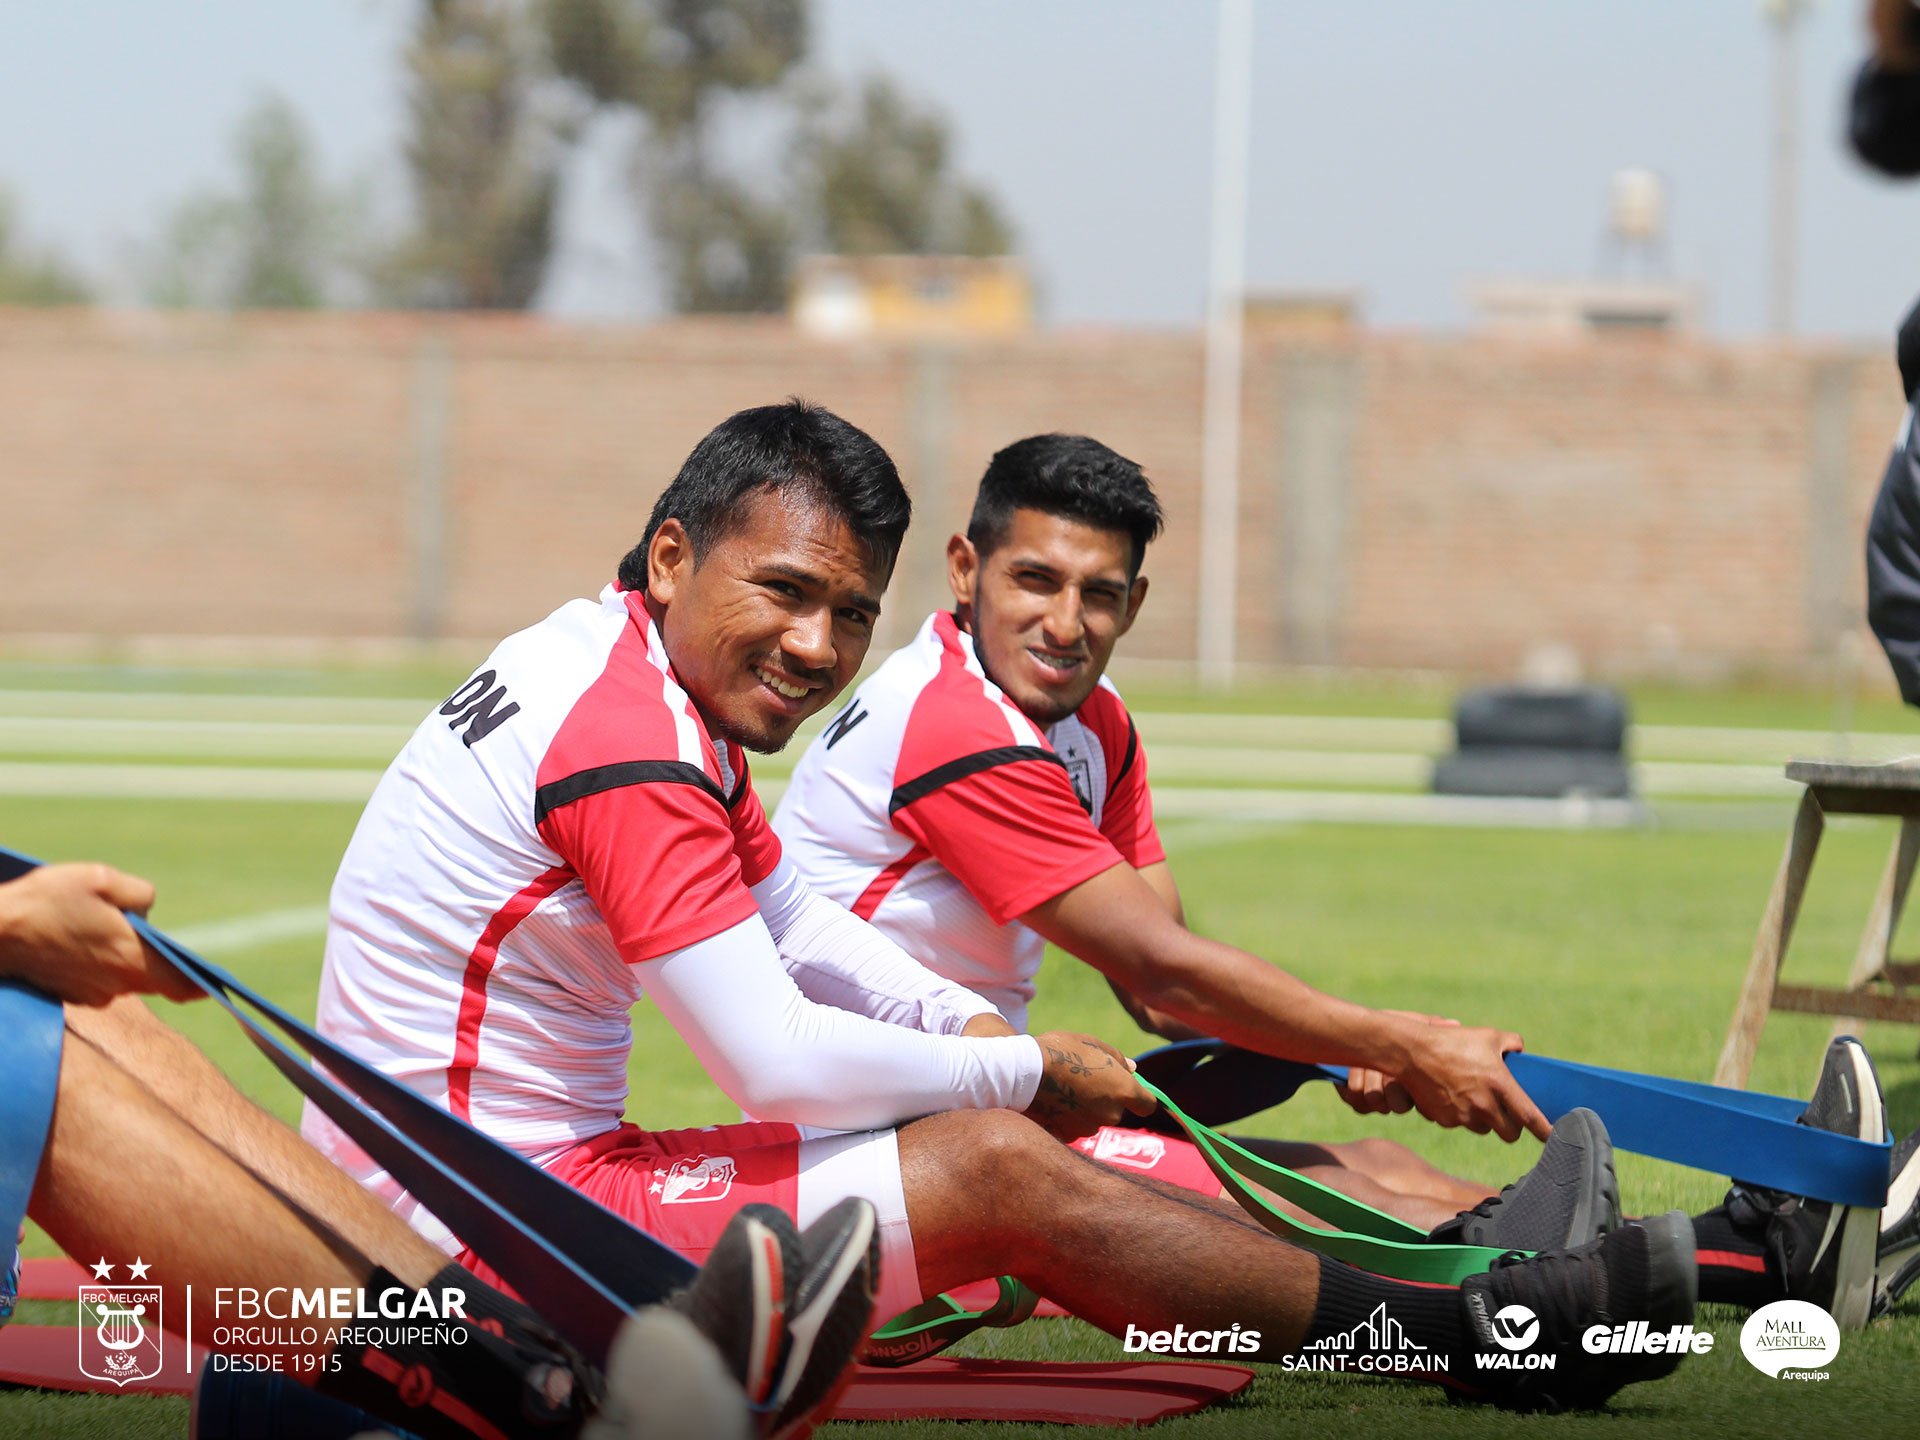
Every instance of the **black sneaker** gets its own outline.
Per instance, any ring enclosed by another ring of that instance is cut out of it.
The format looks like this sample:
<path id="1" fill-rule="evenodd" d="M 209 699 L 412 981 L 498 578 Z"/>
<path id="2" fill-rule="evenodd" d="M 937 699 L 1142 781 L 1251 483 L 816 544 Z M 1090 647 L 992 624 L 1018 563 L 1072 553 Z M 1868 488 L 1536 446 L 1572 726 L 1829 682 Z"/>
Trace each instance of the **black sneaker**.
<path id="1" fill-rule="evenodd" d="M 836 1398 L 850 1374 L 857 1351 L 871 1326 L 879 1268 L 879 1235 L 876 1211 L 868 1200 L 848 1197 L 829 1209 L 800 1235 L 801 1265 L 785 1319 L 790 1345 L 772 1401 L 774 1414 L 769 1433 L 776 1440 L 794 1431 Z"/>
<path id="2" fill-rule="evenodd" d="M 751 1203 L 733 1215 L 692 1284 L 669 1301 L 711 1341 L 742 1389 L 749 1407 L 762 1423 L 776 1411 L 789 1348 L 788 1305 L 803 1269 L 801 1239 L 791 1218 L 775 1206 Z"/>
<path id="3" fill-rule="evenodd" d="M 1483 1202 L 1435 1228 L 1429 1238 L 1436 1242 L 1487 1246 L 1504 1250 L 1546 1251 L 1573 1248 L 1597 1239 L 1621 1225 L 1621 1208 L 1611 1143 L 1600 1117 L 1590 1109 L 1578 1108 L 1557 1119 L 1536 1165 L 1520 1179 Z"/>
<path id="4" fill-rule="evenodd" d="M 1510 1409 L 1555 1411 L 1598 1407 L 1622 1386 L 1670 1374 L 1686 1351 L 1677 1348 L 1654 1354 L 1591 1352 L 1582 1343 L 1588 1329 L 1645 1322 L 1645 1334 L 1671 1337 L 1675 1327 L 1690 1327 L 1698 1289 L 1692 1225 L 1681 1211 L 1622 1227 L 1587 1245 L 1521 1259 L 1501 1259 L 1485 1274 L 1468 1277 L 1460 1287 L 1475 1368 L 1449 1381 L 1453 1391 Z M 1509 1363 L 1511 1368 L 1481 1364 L 1482 1356 Z"/>
<path id="5" fill-rule="evenodd" d="M 1725 1204 L 1736 1226 L 1763 1226 L 1770 1271 L 1781 1279 L 1786 1297 L 1808 1301 L 1830 1313 L 1842 1331 L 1863 1328 L 1873 1309 L 1880 1212 L 1735 1182 Z M 1799 1123 L 1877 1143 L 1885 1137 L 1884 1107 L 1879 1083 L 1864 1047 L 1854 1037 L 1839 1037 L 1828 1046 L 1819 1082 Z"/>
<path id="6" fill-rule="evenodd" d="M 1920 1130 L 1913 1131 L 1892 1150 L 1887 1204 L 1880 1217 L 1873 1314 L 1879 1315 L 1895 1304 L 1920 1276 Z"/>

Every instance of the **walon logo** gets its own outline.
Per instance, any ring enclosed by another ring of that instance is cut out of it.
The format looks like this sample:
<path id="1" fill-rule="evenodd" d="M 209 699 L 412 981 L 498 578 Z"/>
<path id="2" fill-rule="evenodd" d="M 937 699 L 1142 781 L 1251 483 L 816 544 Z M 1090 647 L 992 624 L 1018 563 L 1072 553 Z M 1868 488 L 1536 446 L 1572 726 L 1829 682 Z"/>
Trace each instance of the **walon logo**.
<path id="1" fill-rule="evenodd" d="M 1557 1356 L 1540 1353 L 1528 1353 L 1539 1338 L 1540 1322 L 1535 1312 L 1523 1305 L 1509 1304 L 1494 1312 L 1487 1322 L 1487 1330 L 1496 1344 L 1502 1348 L 1499 1352 L 1476 1352 L 1474 1358 L 1477 1369 L 1550 1370 L 1556 1368 Z"/>

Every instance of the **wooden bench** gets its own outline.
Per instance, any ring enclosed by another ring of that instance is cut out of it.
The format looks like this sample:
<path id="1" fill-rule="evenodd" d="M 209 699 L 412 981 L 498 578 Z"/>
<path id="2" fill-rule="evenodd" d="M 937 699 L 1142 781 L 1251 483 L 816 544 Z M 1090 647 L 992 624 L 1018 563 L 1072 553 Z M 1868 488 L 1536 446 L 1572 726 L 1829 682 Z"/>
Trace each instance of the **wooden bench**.
<path id="1" fill-rule="evenodd" d="M 1895 961 L 1889 953 L 1920 853 L 1920 762 L 1870 765 L 1796 759 L 1786 765 L 1786 776 L 1806 787 L 1763 915 L 1752 956 L 1715 1075 L 1715 1084 L 1744 1089 L 1764 1024 L 1770 1010 L 1920 1024 L 1920 963 Z M 1885 816 L 1899 821 L 1899 830 L 1845 988 L 1781 984 L 1780 973 L 1828 814 Z"/>

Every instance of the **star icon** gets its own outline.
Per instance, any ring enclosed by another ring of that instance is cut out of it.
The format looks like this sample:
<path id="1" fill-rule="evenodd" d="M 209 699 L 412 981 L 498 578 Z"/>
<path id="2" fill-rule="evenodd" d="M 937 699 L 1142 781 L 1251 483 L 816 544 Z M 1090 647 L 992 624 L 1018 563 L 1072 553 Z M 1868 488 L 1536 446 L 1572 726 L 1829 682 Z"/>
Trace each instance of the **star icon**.
<path id="1" fill-rule="evenodd" d="M 148 1263 L 136 1256 L 136 1261 L 128 1267 L 130 1279 L 141 1280 L 147 1279 Z"/>
<path id="2" fill-rule="evenodd" d="M 110 1279 L 113 1266 L 102 1258 L 91 1267 L 96 1279 L 105 1280 Z"/>

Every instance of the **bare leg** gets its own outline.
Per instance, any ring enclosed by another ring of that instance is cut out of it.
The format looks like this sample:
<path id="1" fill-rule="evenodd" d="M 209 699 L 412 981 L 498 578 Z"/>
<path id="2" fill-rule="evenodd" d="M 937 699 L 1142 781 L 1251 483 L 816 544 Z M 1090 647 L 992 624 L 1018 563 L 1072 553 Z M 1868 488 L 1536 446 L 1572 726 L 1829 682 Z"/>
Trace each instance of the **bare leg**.
<path id="1" fill-rule="evenodd" d="M 1427 1229 L 1486 1199 L 1497 1188 L 1448 1174 L 1399 1143 L 1379 1138 L 1323 1144 L 1235 1136 L 1235 1141 L 1263 1158 L 1286 1167 Z"/>
<path id="2" fill-rule="evenodd" d="M 128 996 L 100 1010 L 67 1006 L 67 1028 L 135 1081 L 141 1090 L 290 1205 L 335 1235 L 354 1252 L 383 1267 L 405 1286 L 421 1288 L 447 1264 L 447 1257 L 426 1242 L 356 1182 L 301 1139 L 298 1134 L 239 1094 L 196 1046 L 156 1018 L 137 997 Z"/>
<path id="3" fill-rule="evenodd" d="M 191 1283 L 195 1326 L 202 1335 L 230 1317 L 215 1314 L 216 1287 L 359 1286 L 371 1275 L 372 1264 L 324 1230 L 302 1219 L 275 1193 L 192 1129 L 89 1043 L 70 1035 L 63 1057 L 54 1114 L 29 1212 L 70 1255 L 125 1263 L 139 1257 L 153 1265 L 154 1279 L 183 1301 Z M 311 1350 L 294 1343 L 258 1347 L 289 1359 L 327 1353 L 337 1326 L 316 1320 L 325 1338 Z M 285 1327 L 285 1341 L 293 1341 L 300 1327 Z M 176 1313 L 167 1311 L 169 1325 L 179 1325 Z"/>
<path id="4" fill-rule="evenodd" d="M 1188 1203 L 1137 1185 L 1055 1141 L 1034 1123 L 1009 1111 L 951 1112 L 910 1123 L 897 1132 L 904 1187 L 923 1293 L 932 1294 L 991 1274 L 1012 1273 L 1074 1313 L 1116 1334 L 1131 1324 L 1145 1327 L 1253 1325 L 1283 1349 L 1294 1348 L 1305 1334 L 1319 1294 L 1318 1258 L 1222 1214 L 1200 1196 Z"/>

